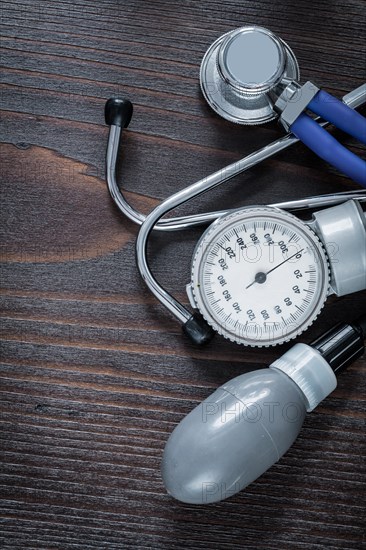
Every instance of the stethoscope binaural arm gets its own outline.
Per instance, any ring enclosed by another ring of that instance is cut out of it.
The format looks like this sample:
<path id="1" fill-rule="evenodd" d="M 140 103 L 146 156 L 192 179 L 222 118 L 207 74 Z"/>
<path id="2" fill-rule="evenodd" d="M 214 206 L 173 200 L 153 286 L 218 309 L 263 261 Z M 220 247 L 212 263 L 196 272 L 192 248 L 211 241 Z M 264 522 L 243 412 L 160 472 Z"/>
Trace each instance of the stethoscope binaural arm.
<path id="1" fill-rule="evenodd" d="M 110 128 L 108 140 L 106 159 L 106 176 L 108 188 L 111 196 L 117 206 L 123 214 L 140 226 L 145 220 L 146 216 L 132 207 L 120 190 L 116 178 L 116 166 L 122 130 L 127 127 L 131 119 L 133 109 L 131 101 L 116 98 L 112 98 L 107 101 L 105 108 L 105 119 Z M 252 167 L 282 151 L 300 140 L 291 133 L 290 133 L 255 152 L 231 164 L 211 175 L 212 187 L 226 182 Z M 345 200 L 361 197 L 363 190 L 332 194 L 272 204 L 269 206 L 275 206 L 290 211 L 334 205 Z M 226 214 L 230 210 L 225 210 L 159 220 L 153 230 L 171 231 L 179 230 L 210 223 L 220 216 Z M 342 102 L 354 109 L 366 102 L 366 85 L 362 85 L 344 96 Z M 322 122 L 322 126 L 327 126 L 329 122 Z"/>
<path id="2" fill-rule="evenodd" d="M 224 212 L 207 213 L 202 215 L 168 219 L 163 226 L 161 219 L 167 213 L 184 203 L 217 186 L 274 154 L 284 149 L 298 140 L 290 134 L 255 153 L 195 183 L 170 197 L 154 209 L 149 215 L 145 217 L 130 206 L 118 189 L 115 176 L 115 167 L 120 136 L 122 127 L 127 127 L 132 114 L 132 104 L 125 100 L 111 99 L 106 105 L 106 122 L 111 125 L 107 154 L 107 176 L 108 186 L 112 196 L 123 213 L 138 224 L 142 225 L 136 242 L 137 263 L 141 276 L 150 290 L 155 296 L 182 325 L 184 330 L 193 342 L 201 345 L 211 339 L 213 332 L 203 319 L 192 313 L 188 310 L 159 284 L 151 272 L 147 260 L 147 244 L 149 236 L 152 230 L 157 228 L 169 230 L 210 222 Z M 357 191 L 349 193 L 305 199 L 275 205 L 290 209 L 298 207 L 319 207 L 337 203 L 352 198 L 358 198 L 365 201 L 366 196 Z M 365 100 L 366 90 L 361 93 L 358 89 L 346 96 L 347 102 L 354 107 L 362 104 Z"/>

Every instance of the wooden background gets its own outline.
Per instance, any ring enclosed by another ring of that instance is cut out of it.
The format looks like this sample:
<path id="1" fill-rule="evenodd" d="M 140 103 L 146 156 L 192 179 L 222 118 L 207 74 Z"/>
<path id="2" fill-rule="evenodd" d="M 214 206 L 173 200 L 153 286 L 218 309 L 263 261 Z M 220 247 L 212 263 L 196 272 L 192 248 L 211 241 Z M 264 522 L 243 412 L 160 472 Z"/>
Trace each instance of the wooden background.
<path id="1" fill-rule="evenodd" d="M 104 160 L 107 132 L 103 117 L 104 100 L 113 95 L 129 96 L 135 106 L 134 116 L 125 138 L 119 177 L 131 201 L 145 212 L 173 192 L 282 135 L 276 123 L 257 128 L 238 127 L 217 117 L 206 105 L 198 88 L 199 63 L 206 49 L 220 34 L 238 26 L 254 23 L 266 26 L 288 41 L 300 61 L 303 82 L 309 77 L 340 97 L 365 81 L 365 3 L 361 0 L 276 1 L 120 1 L 114 0 L 72 1 L 2 0 L 1 166 L 3 227 L 2 254 L 1 479 L 1 549 L 118 550 L 130 548 L 179 549 L 361 549 L 364 542 L 365 473 L 363 428 L 365 405 L 365 358 L 358 360 L 340 380 L 337 390 L 307 418 L 301 436 L 284 458 L 248 489 L 225 502 L 209 506 L 190 506 L 175 501 L 166 494 L 158 471 L 164 445 L 175 424 L 221 383 L 240 373 L 267 365 L 285 351 L 286 347 L 256 351 L 236 346 L 218 337 L 203 350 L 191 345 L 171 318 L 148 293 L 138 275 L 133 256 L 137 227 L 121 216 L 108 195 L 104 179 Z M 299 144 L 188 207 L 185 211 L 283 200 L 318 193 L 352 189 L 356 186 Z M 188 280 L 190 257 L 200 230 L 155 237 L 149 250 L 154 271 L 162 282 L 185 302 L 184 287 Z M 365 309 L 365 292 L 328 302 L 316 325 L 300 339 L 307 342 L 339 320 L 350 320 Z M 338 131 L 334 134 L 357 153 L 365 154 L 357 143 Z"/>

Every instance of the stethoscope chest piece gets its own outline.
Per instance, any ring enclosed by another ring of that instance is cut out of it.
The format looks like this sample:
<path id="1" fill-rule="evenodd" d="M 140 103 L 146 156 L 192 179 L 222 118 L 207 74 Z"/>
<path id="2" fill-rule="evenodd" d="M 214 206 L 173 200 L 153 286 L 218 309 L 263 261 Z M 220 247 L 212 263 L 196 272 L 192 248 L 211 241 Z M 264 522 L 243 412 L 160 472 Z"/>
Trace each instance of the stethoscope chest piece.
<path id="1" fill-rule="evenodd" d="M 251 26 L 237 29 L 222 36 L 213 43 L 206 53 L 202 61 L 200 73 L 200 83 L 203 94 L 209 105 L 222 117 L 233 122 L 241 124 L 260 124 L 271 120 L 277 117 L 271 98 L 271 92 L 283 89 L 292 81 L 298 81 L 300 77 L 299 66 L 293 53 L 286 43 L 267 29 L 257 26 Z"/>

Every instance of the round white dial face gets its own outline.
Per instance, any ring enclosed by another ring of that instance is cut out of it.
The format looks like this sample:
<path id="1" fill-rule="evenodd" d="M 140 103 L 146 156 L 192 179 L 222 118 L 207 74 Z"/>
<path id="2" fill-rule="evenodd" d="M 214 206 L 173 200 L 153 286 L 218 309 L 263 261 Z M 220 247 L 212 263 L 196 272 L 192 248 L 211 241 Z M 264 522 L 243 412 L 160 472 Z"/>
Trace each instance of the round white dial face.
<path id="1" fill-rule="evenodd" d="M 223 336 L 239 343 L 254 346 L 264 346 L 275 345 L 294 338 L 308 327 L 314 320 L 323 306 L 328 293 L 329 279 L 328 263 L 320 241 L 308 226 L 292 215 L 275 208 L 265 207 L 256 207 L 240 210 L 219 219 L 210 226 L 198 243 L 193 261 L 191 289 L 194 302 L 208 323 Z"/>

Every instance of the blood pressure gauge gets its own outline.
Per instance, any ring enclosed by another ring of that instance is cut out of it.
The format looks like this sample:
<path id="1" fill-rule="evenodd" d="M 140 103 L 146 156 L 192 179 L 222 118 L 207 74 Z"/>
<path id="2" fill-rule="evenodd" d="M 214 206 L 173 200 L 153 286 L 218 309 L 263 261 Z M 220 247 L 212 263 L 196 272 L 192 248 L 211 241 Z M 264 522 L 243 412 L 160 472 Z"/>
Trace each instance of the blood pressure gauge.
<path id="1" fill-rule="evenodd" d="M 312 222 L 305 223 L 294 216 L 277 208 L 262 206 L 240 209 L 218 219 L 206 231 L 197 244 L 192 263 L 191 282 L 186 289 L 193 308 L 198 309 L 209 325 L 222 336 L 240 344 L 259 347 L 276 345 L 295 338 L 310 326 L 317 317 L 330 293 L 347 294 L 365 287 L 366 252 L 361 253 L 366 244 L 365 219 L 358 203 L 350 202 L 315 214 Z M 350 260 L 357 263 L 358 278 L 347 272 Z"/>

